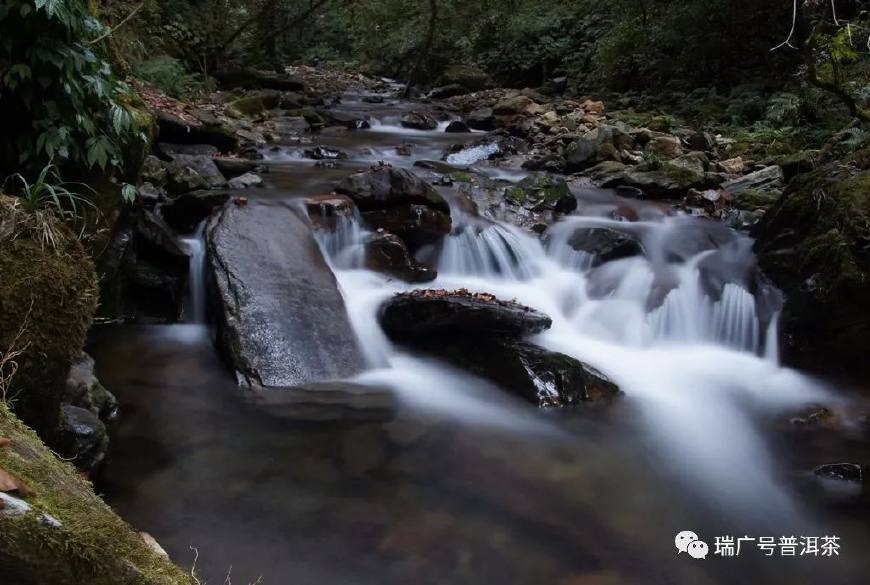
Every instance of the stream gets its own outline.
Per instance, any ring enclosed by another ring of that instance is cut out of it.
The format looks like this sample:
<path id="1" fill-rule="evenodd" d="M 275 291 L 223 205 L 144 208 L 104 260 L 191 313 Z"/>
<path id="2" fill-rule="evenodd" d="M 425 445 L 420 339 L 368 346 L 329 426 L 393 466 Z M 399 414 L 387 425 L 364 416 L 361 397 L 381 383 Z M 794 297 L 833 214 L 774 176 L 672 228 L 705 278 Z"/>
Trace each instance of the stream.
<path id="1" fill-rule="evenodd" d="M 152 534 L 181 566 L 196 565 L 205 582 L 285 584 L 329 583 L 378 584 L 683 584 L 854 583 L 866 581 L 870 532 L 867 501 L 821 487 L 811 469 L 866 450 L 849 402 L 838 389 L 779 365 L 776 330 L 781 298 L 756 275 L 751 239 L 716 222 L 672 214 L 660 203 L 625 199 L 610 191 L 576 188 L 579 209 L 550 228 L 544 240 L 509 224 L 478 218 L 456 206 L 456 187 L 437 187 L 451 203 L 454 229 L 440 252 L 437 280 L 424 287 L 488 292 L 541 310 L 553 319 L 553 328 L 534 337 L 535 343 L 589 363 L 615 381 L 626 395 L 613 406 L 568 412 L 541 410 L 469 374 L 392 345 L 377 325 L 377 307 L 394 293 L 417 288 L 362 268 L 365 231 L 355 219 L 341 223 L 336 231 L 315 234 L 336 277 L 368 367 L 355 381 L 394 390 L 400 406 L 393 420 L 377 422 L 307 421 L 247 400 L 214 347 L 205 317 L 205 252 L 202 227 L 181 242 L 193 258 L 185 323 L 170 325 L 115 325 L 98 328 L 89 343 L 102 382 L 120 398 L 122 415 L 112 432 L 112 453 L 103 488 L 106 499 L 131 524 Z M 283 205 L 303 213 L 302 198 L 328 192 L 340 178 L 381 161 L 411 169 L 415 160 L 439 160 L 455 142 L 476 143 L 486 135 L 407 130 L 397 121 L 413 104 L 392 99 L 375 105 L 349 93 L 335 109 L 371 119 L 371 129 L 312 135 L 316 144 L 349 153 L 334 169 L 317 167 L 300 153 L 313 145 L 287 145 L 267 150 L 267 189 L 244 191 L 250 205 Z M 601 263 L 567 244 L 577 227 L 613 227 L 633 233 L 643 245 L 643 255 Z M 764 556 L 758 537 L 839 536 L 839 556 Z M 787 422 L 809 404 L 823 404 L 843 418 L 845 430 L 836 433 L 798 432 Z M 450 163 L 474 168 L 495 180 L 518 181 L 524 173 L 487 164 L 490 145 L 454 153 Z M 706 560 L 676 553 L 674 536 L 689 529 L 710 545 Z M 716 536 L 753 537 L 738 558 L 713 554 Z M 616 222 L 613 211 L 630 207 L 638 221 Z M 395 154 L 399 144 L 412 144 L 410 157 Z"/>

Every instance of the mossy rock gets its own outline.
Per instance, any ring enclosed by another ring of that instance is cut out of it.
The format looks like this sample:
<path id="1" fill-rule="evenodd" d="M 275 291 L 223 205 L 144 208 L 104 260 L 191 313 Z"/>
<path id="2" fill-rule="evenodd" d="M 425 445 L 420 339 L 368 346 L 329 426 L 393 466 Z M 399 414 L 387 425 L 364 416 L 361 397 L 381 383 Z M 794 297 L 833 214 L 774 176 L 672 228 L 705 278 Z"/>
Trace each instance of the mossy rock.
<path id="1" fill-rule="evenodd" d="M 782 194 L 778 191 L 764 191 L 756 189 L 746 189 L 738 194 L 734 200 L 734 206 L 739 209 L 754 211 L 760 209 L 767 209 L 777 201 Z"/>
<path id="2" fill-rule="evenodd" d="M 16 359 L 18 369 L 7 394 L 19 416 L 50 441 L 52 433 L 57 427 L 61 399 L 68 370 L 73 360 L 79 356 L 97 306 L 97 278 L 92 260 L 70 229 L 50 211 L 26 212 L 17 199 L 0 195 L 0 325 L 0 355 L 9 351 L 24 351 Z"/>
<path id="3" fill-rule="evenodd" d="M 770 209 L 754 232 L 757 239 L 756 247 L 761 267 L 787 295 L 782 319 L 786 356 L 791 363 L 819 371 L 842 373 L 856 377 L 866 377 L 870 372 L 870 363 L 866 358 L 866 341 L 870 336 L 870 309 L 867 304 L 870 293 L 870 203 L 870 171 L 855 172 L 835 163 L 795 178 L 779 201 Z"/>
<path id="4" fill-rule="evenodd" d="M 818 166 L 821 154 L 819 150 L 807 150 L 777 157 L 776 162 L 782 169 L 785 180 L 788 181 L 799 174 L 809 172 Z"/>
<path id="5" fill-rule="evenodd" d="M 10 511 L 11 505 L 0 510 L 0 572 L 4 583 L 43 585 L 193 585 L 194 580 L 145 543 L 144 539 L 109 508 L 70 464 L 59 459 L 45 446 L 35 433 L 18 420 L 4 404 L 0 401 L 0 438 L 10 439 L 11 443 L 0 451 L 0 467 L 26 484 L 32 494 L 10 493 L 18 505 L 28 508 L 20 513 Z"/>
<path id="6" fill-rule="evenodd" d="M 252 92 L 247 96 L 234 100 L 228 104 L 228 109 L 240 117 L 254 117 L 268 110 L 279 107 L 281 100 L 281 93 L 273 90 L 260 90 L 262 91 Z"/>

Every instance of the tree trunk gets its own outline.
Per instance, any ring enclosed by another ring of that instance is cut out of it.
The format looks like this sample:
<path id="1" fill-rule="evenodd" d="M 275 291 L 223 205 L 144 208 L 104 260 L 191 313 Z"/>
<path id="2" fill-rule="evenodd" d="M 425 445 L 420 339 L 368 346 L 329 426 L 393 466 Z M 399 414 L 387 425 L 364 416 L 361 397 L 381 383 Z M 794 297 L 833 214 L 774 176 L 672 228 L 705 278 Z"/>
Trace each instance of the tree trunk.
<path id="1" fill-rule="evenodd" d="M 429 23 L 426 37 L 423 44 L 414 67 L 409 75 L 407 84 L 404 93 L 404 97 L 409 97 L 412 90 L 418 82 L 421 73 L 432 48 L 437 27 L 438 9 L 437 0 L 429 0 Z"/>

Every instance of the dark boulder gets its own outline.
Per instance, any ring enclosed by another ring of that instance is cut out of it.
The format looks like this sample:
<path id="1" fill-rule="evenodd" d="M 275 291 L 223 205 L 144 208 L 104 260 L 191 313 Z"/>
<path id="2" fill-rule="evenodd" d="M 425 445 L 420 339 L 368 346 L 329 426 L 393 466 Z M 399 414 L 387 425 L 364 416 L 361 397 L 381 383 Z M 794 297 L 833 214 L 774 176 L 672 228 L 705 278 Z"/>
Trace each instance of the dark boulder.
<path id="1" fill-rule="evenodd" d="M 305 204 L 308 215 L 312 223 L 316 228 L 335 229 L 340 218 L 352 218 L 356 213 L 356 208 L 354 203 L 349 197 L 332 193 L 311 197 L 305 200 Z"/>
<path id="2" fill-rule="evenodd" d="M 451 232 L 452 224 L 450 215 L 423 205 L 406 205 L 402 206 L 362 212 L 361 216 L 365 224 L 372 229 L 382 229 L 398 235 L 407 243 L 415 247 L 436 241 Z"/>
<path id="3" fill-rule="evenodd" d="M 191 233 L 197 225 L 206 219 L 214 209 L 225 204 L 229 197 L 228 193 L 221 191 L 194 191 L 170 198 L 168 202 L 162 205 L 160 209 L 163 219 L 172 229 L 179 233 Z"/>
<path id="4" fill-rule="evenodd" d="M 317 160 L 343 160 L 349 158 L 346 152 L 322 146 L 318 146 L 304 151 L 304 157 Z"/>
<path id="5" fill-rule="evenodd" d="M 483 131 L 491 131 L 495 130 L 495 116 L 492 108 L 481 108 L 471 112 L 466 116 L 465 121 L 471 129 Z"/>
<path id="6" fill-rule="evenodd" d="M 643 253 L 643 249 L 636 237 L 617 230 L 606 228 L 578 228 L 568 240 L 568 244 L 575 250 L 592 254 L 595 258 L 595 265 L 610 261 L 639 255 Z"/>
<path id="7" fill-rule="evenodd" d="M 429 99 L 440 100 L 456 96 L 465 94 L 469 92 L 469 90 L 459 83 L 455 83 L 438 87 L 431 90 L 428 95 Z"/>
<path id="8" fill-rule="evenodd" d="M 491 295 L 471 294 L 466 291 L 418 290 L 407 293 L 397 294 L 382 306 L 379 315 L 381 325 L 389 337 L 400 340 L 423 340 L 434 335 L 450 335 L 458 338 L 464 335 L 515 336 L 538 333 L 549 328 L 552 324 L 551 319 L 542 313 L 514 302 L 499 300 Z"/>
<path id="9" fill-rule="evenodd" d="M 79 469 L 89 473 L 95 473 L 103 462 L 107 454 L 109 440 L 105 425 L 92 411 L 76 406 L 66 405 L 61 408 L 61 416 L 60 427 L 58 431 L 58 450 L 63 457 L 71 459 Z"/>
<path id="10" fill-rule="evenodd" d="M 336 281 L 306 223 L 284 205 L 252 202 L 245 206 L 229 205 L 211 219 L 206 232 L 210 271 L 214 284 L 211 295 L 218 321 L 218 343 L 236 371 L 240 385 L 255 387 L 285 387 L 345 377 L 360 371 L 364 363 Z"/>
<path id="11" fill-rule="evenodd" d="M 753 231 L 756 241 L 755 249 L 762 269 L 785 294 L 786 300 L 781 319 L 783 357 L 787 363 L 827 374 L 846 375 L 862 381 L 870 374 L 870 360 L 866 360 L 866 340 L 870 338 L 870 313 L 867 309 L 867 300 L 870 296 L 870 249 L 867 245 L 867 227 L 870 223 L 870 171 L 857 172 L 844 164 L 832 164 L 794 178 L 783 195 L 770 209 Z"/>
<path id="12" fill-rule="evenodd" d="M 231 130 L 220 123 L 210 124 L 204 124 L 197 120 L 186 120 L 172 114 L 160 111 L 155 114 L 155 119 L 158 129 L 157 139 L 161 142 L 194 145 L 207 144 L 215 147 L 222 152 L 227 152 L 235 149 L 238 145 L 238 140 Z"/>
<path id="13" fill-rule="evenodd" d="M 365 211 L 412 204 L 426 206 L 449 214 L 449 204 L 431 185 L 407 170 L 384 165 L 356 173 L 347 177 L 337 185 L 336 192 L 350 197 L 360 209 Z"/>
<path id="14" fill-rule="evenodd" d="M 422 130 L 432 130 L 436 129 L 438 125 L 438 121 L 431 113 L 422 111 L 413 111 L 402 116 L 400 120 L 401 125 L 406 128 Z"/>
<path id="15" fill-rule="evenodd" d="M 417 283 L 428 282 L 437 278 L 437 271 L 416 263 L 411 256 L 406 245 L 402 239 L 393 234 L 381 231 L 372 235 L 366 243 L 365 254 L 365 265 L 368 269 L 392 276 L 408 283 Z"/>
<path id="16" fill-rule="evenodd" d="M 454 120 L 449 123 L 445 129 L 445 132 L 450 133 L 468 133 L 472 131 L 464 121 Z"/>
<path id="17" fill-rule="evenodd" d="M 364 118 L 352 113 L 347 113 L 323 109 L 316 110 L 317 119 L 306 111 L 305 119 L 315 128 L 321 126 L 325 123 L 345 128 L 351 130 L 357 130 L 370 128 L 370 123 Z"/>
<path id="18" fill-rule="evenodd" d="M 438 356 L 459 367 L 486 379 L 540 407 L 559 407 L 574 406 L 586 403 L 608 402 L 620 394 L 618 387 L 605 376 L 593 368 L 567 355 L 547 350 L 531 343 L 515 339 L 494 337 L 456 337 L 452 337 L 424 344 L 417 348 Z"/>

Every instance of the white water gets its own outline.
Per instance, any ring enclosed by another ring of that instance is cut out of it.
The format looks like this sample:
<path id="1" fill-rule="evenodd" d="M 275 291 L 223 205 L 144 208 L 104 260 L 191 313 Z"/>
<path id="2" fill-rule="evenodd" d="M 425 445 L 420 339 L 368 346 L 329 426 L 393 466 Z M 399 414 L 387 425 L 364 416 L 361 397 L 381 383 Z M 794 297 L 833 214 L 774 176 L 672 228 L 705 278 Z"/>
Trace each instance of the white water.
<path id="1" fill-rule="evenodd" d="M 189 255 L 189 267 L 187 297 L 184 304 L 184 321 L 190 323 L 204 323 L 206 319 L 206 305 L 205 274 L 206 256 L 205 252 L 204 233 L 206 221 L 202 221 L 197 227 L 193 234 L 179 239 L 182 249 Z"/>
<path id="2" fill-rule="evenodd" d="M 670 218 L 626 224 L 598 218 L 572 217 L 553 227 L 547 244 L 511 225 L 473 222 L 453 211 L 457 227 L 445 243 L 438 267 L 439 277 L 427 287 L 487 292 L 539 309 L 553 318 L 553 328 L 535 337 L 534 342 L 589 363 L 612 378 L 626 394 L 625 400 L 638 407 L 664 467 L 696 485 L 717 504 L 744 513 L 763 506 L 768 516 L 792 513 L 789 496 L 774 478 L 770 458 L 754 420 L 764 413 L 793 411 L 807 403 L 831 398 L 815 382 L 777 364 L 776 316 L 763 323 L 757 300 L 736 277 L 711 292 L 703 280 L 711 271 L 721 278 L 735 254 L 744 253 L 737 263 L 752 264 L 747 238 L 731 233 L 697 234 L 704 226 L 689 218 Z M 320 241 L 332 261 L 354 326 L 373 371 L 364 375 L 361 380 L 390 385 L 408 402 L 478 424 L 524 428 L 528 425 L 518 409 L 495 406 L 480 393 L 481 382 L 429 359 L 411 356 L 391 345 L 376 322 L 377 307 L 394 293 L 412 287 L 362 269 L 360 247 L 366 232 L 345 226 L 338 234 L 320 233 Z M 574 228 L 606 225 L 635 233 L 643 243 L 645 255 L 609 262 L 593 269 L 593 256 L 573 250 L 567 242 Z M 358 240 L 348 243 L 348 228 Z M 349 255 L 338 242 L 357 251 Z"/>

